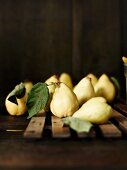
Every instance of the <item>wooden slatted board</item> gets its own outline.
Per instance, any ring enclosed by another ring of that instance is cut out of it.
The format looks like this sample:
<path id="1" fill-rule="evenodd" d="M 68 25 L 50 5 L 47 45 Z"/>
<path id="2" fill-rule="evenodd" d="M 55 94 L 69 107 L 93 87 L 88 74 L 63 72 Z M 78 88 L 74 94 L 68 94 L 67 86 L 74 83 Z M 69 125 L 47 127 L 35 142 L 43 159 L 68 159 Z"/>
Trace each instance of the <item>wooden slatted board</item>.
<path id="1" fill-rule="evenodd" d="M 94 125 L 90 132 L 88 133 L 77 133 L 73 130 L 71 129 L 67 126 L 63 126 L 63 124 L 60 118 L 57 117 L 52 115 L 51 113 L 46 114 L 42 116 L 36 117 L 31 118 L 31 119 L 24 133 L 24 137 L 27 138 L 44 138 L 45 136 L 45 132 L 47 129 L 50 130 L 51 134 L 50 138 L 61 138 L 59 139 L 65 138 L 69 139 L 74 138 L 74 137 L 78 139 L 85 138 L 123 138 L 127 137 L 127 105 L 120 103 L 119 104 L 118 102 L 113 105 L 112 104 L 113 112 L 113 116 L 107 123 L 100 125 Z"/>

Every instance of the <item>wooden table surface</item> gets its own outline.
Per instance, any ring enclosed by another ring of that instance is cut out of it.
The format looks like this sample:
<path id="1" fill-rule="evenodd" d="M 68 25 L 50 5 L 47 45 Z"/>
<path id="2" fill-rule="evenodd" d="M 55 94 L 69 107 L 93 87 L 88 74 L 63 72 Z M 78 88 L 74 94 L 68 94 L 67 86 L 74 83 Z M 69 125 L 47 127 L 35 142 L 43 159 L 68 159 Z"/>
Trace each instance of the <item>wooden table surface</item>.
<path id="1" fill-rule="evenodd" d="M 118 170 L 127 169 L 127 138 L 122 138 L 110 139 L 112 138 L 104 139 L 97 138 L 79 139 L 74 138 L 68 139 L 54 139 L 50 137 L 48 130 L 47 131 L 45 137 L 41 139 L 27 139 L 23 137 L 24 130 L 25 130 L 29 122 L 26 118 L 26 116 L 17 117 L 9 116 L 5 110 L 1 108 L 0 125 L 0 170 L 8 169 L 17 170 L 23 169 L 27 170 L 40 169 L 57 169 L 61 170 L 66 169 L 84 169 L 93 170 L 91 169 L 105 170 L 109 169 Z M 20 130 L 16 132 L 12 131 L 5 131 L 8 130 L 12 130 L 15 129 Z"/>

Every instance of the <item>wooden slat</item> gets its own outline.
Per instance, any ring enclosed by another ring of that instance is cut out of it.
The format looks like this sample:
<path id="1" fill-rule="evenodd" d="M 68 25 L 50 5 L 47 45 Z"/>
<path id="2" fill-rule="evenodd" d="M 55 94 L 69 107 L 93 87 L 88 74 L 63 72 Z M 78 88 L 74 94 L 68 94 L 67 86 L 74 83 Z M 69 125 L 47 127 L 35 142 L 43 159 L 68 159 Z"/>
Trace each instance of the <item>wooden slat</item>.
<path id="1" fill-rule="evenodd" d="M 114 103 L 114 107 L 117 111 L 118 110 L 123 113 L 127 116 L 127 105 L 125 104 L 120 103 L 116 103 L 115 105 Z"/>
<path id="2" fill-rule="evenodd" d="M 75 134 L 71 133 L 70 128 L 67 126 L 63 126 L 61 119 L 53 115 L 51 115 L 51 124 L 47 125 L 45 125 L 45 122 L 46 115 L 42 115 L 44 116 L 30 118 L 31 119 L 24 133 L 24 137 L 27 138 L 40 138 L 42 137 L 42 133 L 44 129 L 44 124 L 45 126 L 45 129 L 50 129 L 52 133 L 52 138 L 69 138 L 74 137 L 73 135 Z M 89 133 L 82 132 L 84 133 L 77 133 L 77 138 L 95 138 L 96 136 L 101 137 L 101 136 L 105 138 L 119 138 L 123 136 L 125 134 L 126 136 L 127 132 L 127 118 L 125 114 L 121 114 L 122 111 L 118 111 L 114 109 L 113 110 L 113 116 L 108 123 L 100 125 L 96 125 Z M 124 104 L 124 113 L 125 111 L 127 112 L 125 107 L 127 107 Z M 123 108 L 123 104 L 119 105 L 116 106 L 119 107 L 119 106 Z"/>
<path id="3" fill-rule="evenodd" d="M 53 116 L 52 117 L 51 121 L 52 119 L 52 136 L 55 138 L 69 138 L 71 136 L 70 132 L 69 127 L 63 126 L 63 124 L 60 118 Z"/>
<path id="4" fill-rule="evenodd" d="M 113 109 L 113 117 L 117 122 L 118 126 L 125 132 L 123 133 L 127 133 L 127 118 L 123 115 L 121 114 L 117 111 Z"/>
<path id="5" fill-rule="evenodd" d="M 99 125 L 99 127 L 101 131 L 104 138 L 115 138 L 122 137 L 122 133 L 116 126 L 111 123 L 109 123 L 105 124 Z"/>
<path id="6" fill-rule="evenodd" d="M 45 116 L 40 116 L 38 117 L 32 117 L 24 133 L 24 137 L 27 138 L 41 138 L 42 137 L 42 133 L 44 129 L 45 121 Z"/>

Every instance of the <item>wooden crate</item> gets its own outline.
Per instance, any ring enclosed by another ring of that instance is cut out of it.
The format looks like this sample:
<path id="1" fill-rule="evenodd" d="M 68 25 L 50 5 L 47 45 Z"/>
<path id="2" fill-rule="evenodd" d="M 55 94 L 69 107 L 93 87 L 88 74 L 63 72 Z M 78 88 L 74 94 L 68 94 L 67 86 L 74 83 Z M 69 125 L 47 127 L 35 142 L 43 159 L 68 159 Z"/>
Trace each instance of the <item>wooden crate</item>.
<path id="1" fill-rule="evenodd" d="M 118 138 L 116 139 L 126 138 L 127 136 L 127 105 L 123 103 L 119 102 L 116 102 L 116 103 L 112 105 L 113 111 L 113 116 L 107 123 L 100 125 L 94 125 L 90 132 L 88 133 L 78 133 L 67 126 L 63 126 L 61 119 L 55 116 L 54 116 L 50 113 L 44 114 L 46 115 L 40 116 L 32 117 L 24 133 L 24 138 L 41 138 L 45 139 L 45 137 L 52 138 L 54 139 L 57 138 L 63 139 L 61 138 L 71 139 L 76 138 L 74 139 L 89 138 Z"/>

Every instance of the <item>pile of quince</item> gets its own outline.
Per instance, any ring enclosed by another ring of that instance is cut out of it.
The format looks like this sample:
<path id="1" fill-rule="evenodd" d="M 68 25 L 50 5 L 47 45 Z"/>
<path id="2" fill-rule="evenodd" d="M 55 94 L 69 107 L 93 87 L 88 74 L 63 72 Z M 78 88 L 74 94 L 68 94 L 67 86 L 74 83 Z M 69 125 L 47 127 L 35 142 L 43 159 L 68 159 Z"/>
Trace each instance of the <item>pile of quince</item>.
<path id="1" fill-rule="evenodd" d="M 98 79 L 94 74 L 90 73 L 83 78 L 74 86 L 72 80 L 71 76 L 67 73 L 62 73 L 59 77 L 55 75 L 52 76 L 45 81 L 47 85 L 49 91 L 50 99 L 47 104 L 46 109 L 48 111 L 50 110 L 54 115 L 60 118 L 71 116 L 74 117 L 91 122 L 92 123 L 105 123 L 111 116 L 112 118 L 112 108 L 110 105 L 114 100 L 116 96 L 116 89 L 114 84 L 111 80 L 106 74 L 102 74 Z M 27 97 L 25 96 L 23 99 L 17 99 L 18 105 L 15 104 L 10 102 L 7 96 L 5 103 L 8 112 L 12 115 L 21 115 L 25 113 L 27 109 L 25 104 L 26 104 Z M 26 95 L 30 90 L 32 87 L 32 83 L 28 91 L 27 89 Z M 24 105 L 24 110 L 23 108 Z"/>
<path id="2" fill-rule="evenodd" d="M 50 109 L 52 113 L 56 116 L 61 118 L 69 116 L 76 117 L 80 119 L 89 121 L 93 123 L 105 123 L 112 115 L 112 107 L 110 106 L 110 102 L 111 104 L 115 98 L 116 94 L 116 89 L 114 84 L 106 74 L 102 74 L 98 79 L 94 74 L 90 73 L 83 78 L 78 82 L 78 84 L 73 87 L 72 80 L 69 74 L 65 73 L 62 73 L 59 78 L 58 80 L 56 76 L 51 77 L 45 82 L 49 84 L 52 82 L 56 82 L 54 89 L 49 86 L 49 91 L 52 91 L 53 93 L 52 99 L 50 103 Z"/>

